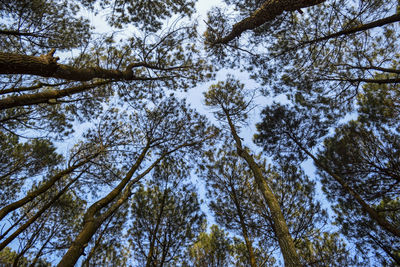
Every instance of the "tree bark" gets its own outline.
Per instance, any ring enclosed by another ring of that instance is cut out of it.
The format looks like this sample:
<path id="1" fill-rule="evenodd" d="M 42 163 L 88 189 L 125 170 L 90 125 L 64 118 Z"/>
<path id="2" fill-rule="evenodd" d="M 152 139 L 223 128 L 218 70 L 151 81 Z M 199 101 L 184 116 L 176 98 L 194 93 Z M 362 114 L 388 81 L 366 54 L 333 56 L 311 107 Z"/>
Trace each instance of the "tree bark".
<path id="1" fill-rule="evenodd" d="M 238 37 L 245 31 L 254 29 L 262 25 L 267 22 L 272 20 L 286 11 L 293 11 L 312 6 L 319 4 L 326 0 L 267 0 L 255 11 L 248 17 L 237 23 L 233 25 L 232 29 L 229 34 L 221 38 L 216 40 L 213 44 L 226 44 Z"/>
<path id="2" fill-rule="evenodd" d="M 143 150 L 136 161 L 132 166 L 128 172 L 123 180 L 109 193 L 103 198 L 99 200 L 90 206 L 87 211 L 85 215 L 85 219 L 92 220 L 97 212 L 110 203 L 118 196 L 131 179 L 133 175 L 137 170 L 140 166 L 144 159 L 150 147 L 150 143 L 148 143 Z"/>
<path id="3" fill-rule="evenodd" d="M 19 95 L 15 96 L 11 96 L 6 98 L 0 99 L 0 110 L 22 106 L 34 105 L 42 103 L 50 103 L 56 102 L 57 99 L 86 91 L 95 87 L 105 85 L 112 81 L 102 81 L 91 84 L 83 84 L 79 86 L 58 90 L 52 89 L 54 90 L 48 90 L 32 94 Z"/>
<path id="4" fill-rule="evenodd" d="M 271 213 L 275 234 L 278 240 L 282 255 L 283 255 L 285 266 L 290 267 L 297 267 L 301 266 L 299 257 L 296 251 L 295 246 L 279 204 L 279 203 L 270 187 L 263 176 L 261 169 L 252 157 L 242 145 L 241 141 L 231 120 L 229 113 L 224 108 L 224 112 L 227 118 L 231 133 L 235 141 L 238 154 L 241 157 L 246 161 L 252 171 L 257 185 Z"/>
<path id="5" fill-rule="evenodd" d="M 174 76 L 138 77 L 133 74 L 133 68 L 142 67 L 160 70 L 175 70 L 188 68 L 192 66 L 179 66 L 167 68 L 164 68 L 152 65 L 142 62 L 133 63 L 129 64 L 125 70 L 111 70 L 98 67 L 84 68 L 77 68 L 70 66 L 57 63 L 60 57 L 54 57 L 55 49 L 53 49 L 46 55 L 42 55 L 38 57 L 32 56 L 8 53 L 0 53 L 0 74 L 21 74 L 34 75 L 44 77 L 49 77 L 67 80 L 78 81 L 89 81 L 96 78 L 110 80 L 138 81 L 161 80 L 170 79 Z"/>
<path id="6" fill-rule="evenodd" d="M 83 253 L 85 248 L 92 237 L 104 221 L 110 216 L 127 200 L 130 195 L 131 187 L 142 179 L 146 175 L 164 158 L 168 155 L 173 153 L 184 147 L 192 146 L 203 142 L 208 139 L 212 138 L 214 134 L 200 140 L 189 143 L 185 143 L 178 146 L 163 154 L 156 160 L 143 172 L 134 179 L 130 180 L 134 173 L 139 167 L 147 152 L 151 144 L 147 144 L 145 149 L 143 150 L 138 159 L 121 182 L 109 194 L 90 206 L 85 215 L 84 216 L 84 227 L 61 260 L 57 266 L 60 267 L 67 267 L 74 266 L 75 264 Z M 102 214 L 96 216 L 101 209 L 109 204 L 121 193 L 121 197 L 116 201 Z"/>

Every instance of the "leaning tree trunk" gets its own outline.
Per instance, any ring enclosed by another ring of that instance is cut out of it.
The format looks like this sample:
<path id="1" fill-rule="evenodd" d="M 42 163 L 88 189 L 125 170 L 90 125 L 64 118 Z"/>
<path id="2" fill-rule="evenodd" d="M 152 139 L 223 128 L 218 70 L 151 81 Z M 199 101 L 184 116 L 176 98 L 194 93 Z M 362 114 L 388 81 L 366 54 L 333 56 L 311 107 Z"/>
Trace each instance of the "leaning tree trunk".
<path id="1" fill-rule="evenodd" d="M 81 231 L 72 243 L 72 244 L 57 266 L 60 267 L 67 267 L 74 266 L 83 253 L 86 246 L 103 222 L 117 210 L 130 196 L 131 187 L 142 179 L 146 175 L 167 156 L 185 147 L 193 146 L 203 142 L 208 139 L 213 138 L 215 134 L 213 134 L 198 141 L 182 144 L 164 153 L 157 159 L 143 172 L 133 179 L 131 179 L 134 173 L 136 172 L 151 146 L 149 142 L 139 156 L 137 160 L 126 175 L 124 179 L 109 193 L 104 197 L 89 207 L 84 216 L 84 225 Z M 100 210 L 110 204 L 112 206 L 100 215 Z"/>
<path id="2" fill-rule="evenodd" d="M 272 217 L 274 231 L 279 243 L 280 248 L 285 262 L 285 266 L 290 267 L 297 267 L 301 266 L 299 257 L 296 251 L 295 246 L 282 212 L 279 203 L 270 187 L 263 176 L 261 168 L 258 165 L 253 158 L 242 145 L 241 141 L 232 122 L 229 114 L 224 110 L 230 127 L 231 133 L 236 143 L 238 155 L 246 161 L 254 176 L 257 185 L 271 213 L 271 219 Z"/>
<path id="3" fill-rule="evenodd" d="M 333 172 L 323 164 L 309 151 L 305 148 L 298 142 L 296 138 L 287 133 L 286 133 L 299 147 L 302 151 L 306 153 L 314 162 L 316 166 L 317 166 L 323 170 L 327 173 L 342 186 L 343 189 L 357 201 L 362 208 L 369 216 L 372 219 L 380 226 L 385 230 L 389 232 L 395 236 L 400 237 L 400 229 L 395 226 L 388 221 L 382 216 L 373 208 L 351 187 L 350 187 L 342 177 Z"/>

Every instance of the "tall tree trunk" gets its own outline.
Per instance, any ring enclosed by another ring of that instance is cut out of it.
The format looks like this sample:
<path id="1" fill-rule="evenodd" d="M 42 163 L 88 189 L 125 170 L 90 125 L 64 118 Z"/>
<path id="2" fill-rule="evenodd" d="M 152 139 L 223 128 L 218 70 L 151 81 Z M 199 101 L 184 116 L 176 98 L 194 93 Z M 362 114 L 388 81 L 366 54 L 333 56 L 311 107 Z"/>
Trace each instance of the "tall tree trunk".
<path id="1" fill-rule="evenodd" d="M 323 164 L 309 151 L 300 144 L 295 137 L 294 137 L 289 133 L 285 133 L 298 145 L 300 149 L 304 152 L 314 161 L 315 165 L 319 167 L 327 173 L 342 186 L 343 189 L 349 194 L 359 203 L 362 208 L 369 216 L 373 220 L 384 229 L 389 232 L 398 237 L 400 237 L 400 229 L 397 228 L 389 222 L 367 203 L 364 200 L 355 190 L 348 185 L 344 179 L 332 171 Z"/>
<path id="2" fill-rule="evenodd" d="M 155 242 L 156 240 L 158 229 L 160 225 L 164 209 L 166 197 L 167 197 L 167 189 L 165 189 L 162 197 L 160 210 L 158 214 L 157 213 L 156 225 L 154 231 L 154 232 L 151 236 L 149 251 L 146 262 L 146 267 L 151 267 L 152 260 L 154 253 Z"/>
<path id="3" fill-rule="evenodd" d="M 283 255 L 285 266 L 290 267 L 297 267 L 301 266 L 299 257 L 296 251 L 293 240 L 291 236 L 287 225 L 277 199 L 263 176 L 261 168 L 258 165 L 253 158 L 242 145 L 241 141 L 231 120 L 229 113 L 225 109 L 224 111 L 230 127 L 231 133 L 236 143 L 238 155 L 246 161 L 254 176 L 257 185 L 271 213 L 275 234 L 278 240 L 282 255 Z"/>
<path id="4" fill-rule="evenodd" d="M 97 230 L 101 225 L 102 221 L 99 219 L 93 219 L 91 220 L 86 220 L 83 228 L 75 239 L 72 243 L 67 252 L 63 257 L 58 266 L 65 266 L 67 267 L 74 266 L 81 255 L 84 254 L 84 250 L 93 236 Z"/>
<path id="5" fill-rule="evenodd" d="M 145 149 L 142 152 L 138 159 L 127 174 L 125 178 L 107 195 L 95 203 L 90 206 L 84 216 L 84 226 L 83 228 L 57 266 L 60 267 L 69 267 L 75 264 L 83 253 L 86 246 L 97 230 L 105 220 L 115 212 L 129 197 L 132 186 L 138 182 L 154 168 L 162 159 L 184 147 L 196 145 L 203 142 L 208 139 L 212 138 L 215 134 L 210 135 L 212 136 L 208 136 L 199 141 L 182 144 L 164 153 L 156 160 L 143 172 L 134 179 L 132 181 L 131 178 L 134 173 L 139 167 L 151 145 L 147 144 Z M 103 214 L 98 214 L 98 212 L 112 202 L 119 195 L 121 195 L 119 199 L 112 204 Z"/>
<path id="6" fill-rule="evenodd" d="M 245 241 L 246 246 L 249 256 L 249 262 L 251 267 L 257 267 L 256 259 L 254 253 L 252 242 L 249 237 L 248 234 L 247 227 L 244 218 L 242 210 L 239 202 L 237 198 L 236 190 L 234 188 L 232 184 L 230 184 L 230 187 L 232 192 L 233 200 L 235 204 L 239 219 L 242 231 L 242 234 Z"/>
<path id="7" fill-rule="evenodd" d="M 107 195 L 91 205 L 86 212 L 84 216 L 84 224 L 83 228 L 75 239 L 72 243 L 68 250 L 61 260 L 58 265 L 59 267 L 64 266 L 74 266 L 78 259 L 84 252 L 84 250 L 88 243 L 106 218 L 100 215 L 96 217 L 96 215 L 101 209 L 105 207 L 113 201 L 122 191 L 129 182 L 134 174 L 140 166 L 144 159 L 150 147 L 150 143 L 147 143 L 136 161 L 125 176 L 125 178 L 110 192 Z M 110 208 L 107 210 L 110 211 Z"/>
<path id="8" fill-rule="evenodd" d="M 99 200 L 90 206 L 87 211 L 85 215 L 85 219 L 88 218 L 93 218 L 96 213 L 101 209 L 110 203 L 118 196 L 128 183 L 131 179 L 133 175 L 137 170 L 140 166 L 144 159 L 150 147 L 150 143 L 148 143 L 142 151 L 135 163 L 132 166 L 128 172 L 123 180 L 109 193 L 103 198 Z"/>

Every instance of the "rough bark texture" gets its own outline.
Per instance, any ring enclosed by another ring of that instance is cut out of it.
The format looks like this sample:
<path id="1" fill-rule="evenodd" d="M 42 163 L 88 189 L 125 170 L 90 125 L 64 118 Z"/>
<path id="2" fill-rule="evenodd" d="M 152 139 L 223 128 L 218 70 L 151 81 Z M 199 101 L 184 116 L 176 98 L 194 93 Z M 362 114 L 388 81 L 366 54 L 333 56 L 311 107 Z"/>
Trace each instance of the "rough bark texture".
<path id="1" fill-rule="evenodd" d="M 34 105 L 42 103 L 52 103 L 52 104 L 56 103 L 57 99 L 86 91 L 90 89 L 110 83 L 110 81 L 103 81 L 90 84 L 84 84 L 79 86 L 58 90 L 53 89 L 31 94 L 12 96 L 6 98 L 0 99 L 0 110 L 16 107 L 23 106 Z"/>
<path id="2" fill-rule="evenodd" d="M 129 64 L 125 70 L 109 70 L 98 67 L 84 68 L 77 68 L 70 66 L 57 63 L 59 59 L 58 57 L 54 57 L 55 49 L 53 49 L 46 55 L 42 55 L 38 57 L 32 56 L 8 53 L 0 53 L 0 74 L 21 74 L 34 75 L 44 77 L 49 77 L 77 81 L 89 81 L 96 78 L 111 80 L 123 80 L 127 81 L 140 80 L 159 80 L 167 78 L 161 76 L 153 77 L 140 77 L 134 76 L 132 68 L 143 67 L 154 69 L 163 70 L 183 69 L 187 67 L 182 66 L 167 68 L 166 69 L 151 65 L 141 62 Z"/>
<path id="3" fill-rule="evenodd" d="M 58 266 L 63 266 L 68 267 L 75 266 L 76 263 L 79 257 L 83 254 L 84 254 L 84 250 L 88 244 L 88 243 L 99 227 L 100 227 L 101 223 L 99 220 L 93 219 L 94 220 L 86 221 L 86 222 L 83 228 L 68 250 L 66 254 L 63 257 Z"/>
<path id="4" fill-rule="evenodd" d="M 263 176 L 261 169 L 250 154 L 246 150 L 242 145 L 241 141 L 231 120 L 229 114 L 225 111 L 232 135 L 236 143 L 238 155 L 246 161 L 253 173 L 257 185 L 262 194 L 271 213 L 271 219 L 272 217 L 274 231 L 276 236 L 285 262 L 285 266 L 290 267 L 296 267 L 301 266 L 299 257 L 296 251 L 293 240 L 291 236 L 287 225 L 277 199 Z"/>
<path id="5" fill-rule="evenodd" d="M 267 0 L 250 16 L 237 23 L 233 25 L 231 32 L 224 37 L 216 40 L 213 44 L 226 44 L 238 37 L 245 31 L 257 28 L 258 27 L 267 22 L 272 20 L 286 11 L 293 11 L 312 6 L 319 4 L 326 0 Z"/>
<path id="6" fill-rule="evenodd" d="M 377 224 L 387 231 L 400 238 L 400 229 L 397 228 L 390 223 L 383 217 L 374 209 L 364 201 L 362 197 L 347 184 L 345 180 L 344 180 L 338 175 L 333 172 L 329 169 L 324 166 L 317 158 L 306 149 L 294 138 L 289 135 L 292 140 L 299 146 L 301 150 L 305 152 L 313 160 L 316 165 L 322 169 L 338 182 L 346 192 L 355 198 L 355 199 L 366 213 L 371 217 L 371 219 L 375 220 Z"/>

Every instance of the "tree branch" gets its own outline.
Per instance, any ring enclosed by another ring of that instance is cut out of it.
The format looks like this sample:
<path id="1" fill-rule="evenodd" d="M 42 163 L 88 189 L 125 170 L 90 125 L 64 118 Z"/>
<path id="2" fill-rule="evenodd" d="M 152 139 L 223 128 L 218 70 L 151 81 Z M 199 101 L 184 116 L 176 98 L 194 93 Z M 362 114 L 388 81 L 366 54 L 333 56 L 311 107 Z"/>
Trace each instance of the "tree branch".
<path id="1" fill-rule="evenodd" d="M 292 11 L 299 10 L 302 8 L 313 6 L 321 3 L 326 0 L 284 0 L 286 1 L 278 0 L 267 0 L 255 11 L 248 17 L 237 23 L 233 25 L 231 32 L 224 37 L 216 40 L 213 44 L 226 44 L 238 37 L 245 31 L 254 29 L 275 18 L 280 15 L 285 11 Z"/>
<path id="2" fill-rule="evenodd" d="M 21 74 L 34 75 L 44 77 L 49 77 L 67 80 L 80 81 L 89 81 L 97 78 L 102 79 L 131 81 L 138 80 L 142 81 L 155 80 L 163 80 L 171 78 L 170 76 L 148 77 L 138 77 L 133 74 L 132 68 L 139 67 L 145 67 L 149 69 L 168 71 L 189 68 L 192 66 L 175 66 L 167 68 L 149 64 L 145 62 L 133 63 L 129 64 L 125 70 L 114 70 L 104 69 L 100 67 L 78 68 L 71 66 L 57 63 L 60 57 L 54 57 L 55 49 L 53 49 L 46 55 L 42 55 L 38 57 L 32 56 L 8 53 L 0 53 L 0 74 Z"/>
<path id="3" fill-rule="evenodd" d="M 360 25 L 352 28 L 340 31 L 326 36 L 315 39 L 308 41 L 302 43 L 298 46 L 296 48 L 326 40 L 339 37 L 341 36 L 359 32 L 364 31 L 389 24 L 400 21 L 400 14 L 396 14 L 394 15 L 365 24 Z"/>
<path id="4" fill-rule="evenodd" d="M 38 104 L 43 103 L 48 103 L 57 99 L 63 97 L 83 92 L 90 89 L 103 85 L 110 83 L 112 81 L 106 80 L 108 81 L 103 81 L 91 84 L 78 86 L 64 89 L 60 90 L 49 90 L 32 94 L 28 94 L 17 96 L 11 96 L 6 98 L 0 99 L 0 110 L 22 106 L 26 106 Z"/>

